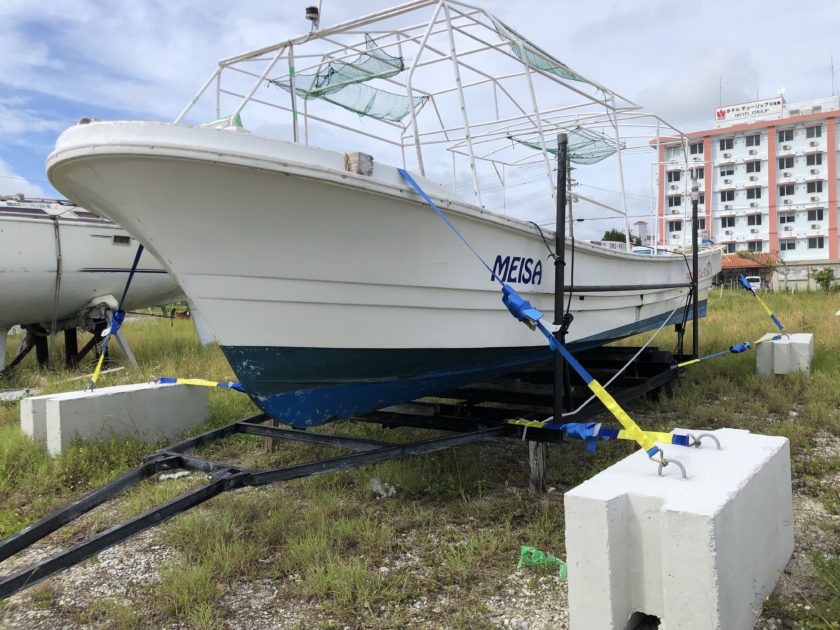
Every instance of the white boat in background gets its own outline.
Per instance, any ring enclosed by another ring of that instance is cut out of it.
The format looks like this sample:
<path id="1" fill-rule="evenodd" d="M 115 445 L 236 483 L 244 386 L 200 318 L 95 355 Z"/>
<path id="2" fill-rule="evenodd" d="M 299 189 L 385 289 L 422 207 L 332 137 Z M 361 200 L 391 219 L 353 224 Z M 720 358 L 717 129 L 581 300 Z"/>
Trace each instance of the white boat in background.
<path id="1" fill-rule="evenodd" d="M 84 325 L 84 312 L 104 305 L 113 310 L 122 293 L 138 246 L 137 240 L 113 222 L 66 201 L 27 198 L 18 195 L 0 198 L 0 370 L 3 366 L 7 330 L 16 325 L 47 334 Z M 169 303 L 181 297 L 183 292 L 151 252 L 142 258 L 125 303 L 127 310 Z"/>
<path id="2" fill-rule="evenodd" d="M 413 177 L 500 277 L 553 320 L 554 274 L 548 244 L 555 236 L 531 223 L 489 211 L 481 192 L 488 178 L 527 163 L 544 169 L 539 181 L 553 195 L 551 139 L 561 131 L 573 137 L 573 162 L 590 163 L 620 156 L 634 139 L 643 147 L 655 130 L 672 128 L 619 95 L 573 71 L 485 11 L 454 0 L 412 3 L 223 61 L 174 125 L 151 122 L 86 122 L 63 132 L 47 162 L 50 181 L 71 199 L 119 223 L 156 253 L 209 323 L 244 388 L 259 406 L 282 422 L 303 427 L 360 413 L 499 375 L 550 356 L 545 339 L 515 321 L 502 305 L 497 282 L 392 166 L 353 152 L 352 132 L 360 133 L 367 149 L 372 138 L 380 139 L 384 155 L 395 149 Z M 575 258 L 571 310 L 575 318 L 567 337 L 571 350 L 600 345 L 688 317 L 689 272 L 683 256 L 645 256 L 567 240 L 567 258 Z M 292 113 L 291 141 L 260 137 L 241 129 L 239 116 L 245 106 L 270 105 Z M 465 164 L 474 191 L 470 202 L 423 174 L 440 148 Z M 186 126 L 183 118 L 211 84 L 217 89 L 216 114 L 223 122 L 214 126 Z M 713 250 L 700 252 L 700 313 L 704 313 L 709 285 L 720 267 L 720 253 Z M 316 124 L 346 135 L 347 153 L 307 145 Z M 368 117 L 370 124 L 352 126 L 317 109 L 337 105 Z M 276 70 L 280 61 L 298 67 L 294 74 Z M 222 117 L 222 103 L 232 95 L 230 116 Z M 223 83 L 244 77 L 251 83 L 237 87 Z M 473 96 L 479 88 L 488 92 L 489 100 Z M 625 139 L 605 132 L 632 131 Z M 566 101 L 542 93 L 566 94 Z"/>

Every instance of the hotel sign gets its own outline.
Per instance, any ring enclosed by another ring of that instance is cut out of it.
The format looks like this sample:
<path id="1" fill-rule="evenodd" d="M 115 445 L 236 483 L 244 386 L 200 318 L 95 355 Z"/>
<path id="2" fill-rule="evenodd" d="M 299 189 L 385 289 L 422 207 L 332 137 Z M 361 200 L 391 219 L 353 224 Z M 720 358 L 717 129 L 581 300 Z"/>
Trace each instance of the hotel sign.
<path id="1" fill-rule="evenodd" d="M 782 96 L 778 96 L 773 98 L 749 102 L 730 106 L 720 107 L 715 110 L 715 118 L 717 122 L 722 122 L 781 114 L 783 110 L 784 100 Z"/>

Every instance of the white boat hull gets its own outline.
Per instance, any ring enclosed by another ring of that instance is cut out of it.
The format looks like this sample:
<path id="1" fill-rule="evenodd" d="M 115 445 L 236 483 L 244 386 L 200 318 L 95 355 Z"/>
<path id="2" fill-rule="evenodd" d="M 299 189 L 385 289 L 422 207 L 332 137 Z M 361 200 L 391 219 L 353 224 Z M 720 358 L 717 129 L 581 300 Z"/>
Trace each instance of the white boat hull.
<path id="1" fill-rule="evenodd" d="M 56 300 L 57 261 L 56 226 L 51 217 L 16 217 L 2 216 L 0 220 L 0 331 L 16 325 L 42 325 L 48 331 L 54 318 L 59 325 L 75 326 L 75 314 L 93 301 L 110 296 L 117 301 L 122 292 L 137 249 L 137 241 L 132 239 L 126 244 L 115 244 L 114 235 L 128 240 L 129 235 L 118 226 L 104 222 L 57 219 L 61 256 L 61 272 Z M 177 285 L 151 253 L 143 255 L 124 306 L 130 309 L 166 303 L 183 294 Z"/>
<path id="2" fill-rule="evenodd" d="M 344 172 L 340 154 L 228 131 L 145 123 L 101 123 L 72 128 L 63 134 L 47 164 L 51 181 L 71 199 L 121 224 L 156 252 L 209 324 L 243 383 L 255 399 L 281 420 L 297 424 L 316 423 L 471 380 L 547 356 L 545 339 L 514 320 L 501 303 L 499 287 L 490 274 L 390 166 L 377 165 L 371 178 Z M 572 348 L 598 345 L 655 327 L 668 317 L 681 321 L 690 279 L 683 257 L 643 257 L 579 243 L 574 246 L 575 267 L 572 312 L 575 316 L 568 339 Z M 547 322 L 553 319 L 554 272 L 546 246 L 535 227 L 447 198 L 444 188 L 419 180 L 450 219 L 500 275 L 545 314 Z M 717 252 L 702 253 L 700 299 L 703 306 L 712 276 L 720 269 Z M 281 408 L 271 408 L 270 399 L 295 391 L 297 398 Z M 656 289 L 602 290 L 636 285 L 672 285 Z M 344 397 L 358 400 L 343 407 L 334 403 Z M 358 396 L 359 388 L 372 390 L 369 396 Z M 158 193 L 152 199 L 146 192 L 152 185 Z M 571 261 L 572 245 L 567 242 L 567 260 Z M 311 394 L 318 402 L 301 404 Z"/>

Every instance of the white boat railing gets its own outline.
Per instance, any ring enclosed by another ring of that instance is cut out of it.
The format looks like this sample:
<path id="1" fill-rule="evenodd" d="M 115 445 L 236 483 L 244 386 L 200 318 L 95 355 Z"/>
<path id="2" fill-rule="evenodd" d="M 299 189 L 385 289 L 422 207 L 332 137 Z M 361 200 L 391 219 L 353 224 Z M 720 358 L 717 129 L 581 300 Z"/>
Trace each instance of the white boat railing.
<path id="1" fill-rule="evenodd" d="M 448 153 L 452 162 L 453 186 L 457 177 L 457 160 L 465 160 L 477 205 L 482 205 L 482 187 L 487 185 L 487 174 L 494 174 L 504 186 L 505 168 L 541 163 L 549 193 L 555 195 L 551 149 L 558 133 L 584 133 L 615 150 L 621 204 L 609 208 L 624 216 L 626 233 L 630 235 L 622 160 L 622 153 L 651 151 L 664 133 L 685 140 L 684 134 L 655 114 L 645 112 L 633 101 L 585 76 L 545 51 L 482 8 L 457 0 L 417 0 L 268 46 L 223 59 L 174 121 L 181 124 L 210 90 L 214 94 L 215 117 L 235 119 L 247 106 L 265 106 L 290 114 L 289 140 L 308 144 L 315 128 L 332 127 L 398 148 L 403 166 L 425 175 L 429 167 L 438 172 Z M 323 68 L 344 67 L 367 55 L 376 54 L 402 60 L 404 70 L 340 84 L 335 93 L 363 82 L 376 95 L 387 91 L 394 100 L 405 98 L 405 115 L 374 117 L 361 106 L 323 102 L 301 87 L 299 77 L 317 75 Z M 366 116 L 364 125 L 353 119 L 343 108 Z"/>

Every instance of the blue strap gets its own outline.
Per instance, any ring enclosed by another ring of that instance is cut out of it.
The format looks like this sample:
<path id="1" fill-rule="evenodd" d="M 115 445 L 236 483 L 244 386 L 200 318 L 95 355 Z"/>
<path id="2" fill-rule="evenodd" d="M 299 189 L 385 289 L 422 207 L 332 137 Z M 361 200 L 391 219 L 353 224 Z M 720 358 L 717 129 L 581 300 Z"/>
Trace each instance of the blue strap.
<path id="1" fill-rule="evenodd" d="M 784 332 L 784 327 L 775 315 L 775 314 L 771 313 L 770 316 L 771 319 L 778 328 L 780 331 Z"/>
<path id="2" fill-rule="evenodd" d="M 497 281 L 504 286 L 503 281 L 495 274 L 493 270 L 450 221 L 439 209 L 435 204 L 415 181 L 407 171 L 401 168 L 396 169 L 401 175 L 437 214 L 453 232 L 469 249 L 491 274 L 492 279 Z"/>
<path id="3" fill-rule="evenodd" d="M 747 280 L 743 274 L 738 274 L 738 278 L 740 282 L 744 289 L 748 291 L 754 295 L 756 295 L 754 289 Z"/>

